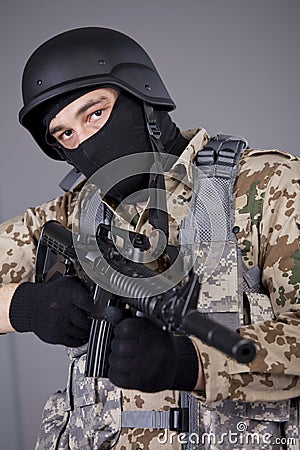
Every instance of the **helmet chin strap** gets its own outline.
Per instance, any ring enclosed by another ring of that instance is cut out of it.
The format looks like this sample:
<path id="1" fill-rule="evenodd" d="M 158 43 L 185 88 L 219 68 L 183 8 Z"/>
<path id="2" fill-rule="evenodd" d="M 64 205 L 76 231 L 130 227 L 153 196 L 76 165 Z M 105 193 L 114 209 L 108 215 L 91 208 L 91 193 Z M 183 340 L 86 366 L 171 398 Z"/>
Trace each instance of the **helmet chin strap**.
<path id="1" fill-rule="evenodd" d="M 149 179 L 150 198 L 149 207 L 149 223 L 155 228 L 163 232 L 168 242 L 169 231 L 165 184 L 163 164 L 163 158 L 164 146 L 161 140 L 161 131 L 158 124 L 153 107 L 147 103 L 143 102 L 147 128 L 149 133 L 150 141 L 154 155 L 154 161 Z"/>

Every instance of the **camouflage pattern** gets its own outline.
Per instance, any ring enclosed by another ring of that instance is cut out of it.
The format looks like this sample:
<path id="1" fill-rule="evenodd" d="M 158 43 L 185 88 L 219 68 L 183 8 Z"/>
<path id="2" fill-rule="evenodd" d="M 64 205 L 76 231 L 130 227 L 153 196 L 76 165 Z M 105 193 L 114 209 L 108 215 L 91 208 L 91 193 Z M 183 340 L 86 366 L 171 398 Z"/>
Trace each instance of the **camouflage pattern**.
<path id="1" fill-rule="evenodd" d="M 77 357 L 72 359 L 70 366 L 68 386 L 66 391 L 53 394 L 46 403 L 43 414 L 41 428 L 36 445 L 36 449 L 50 449 L 54 448 L 65 449 L 89 449 L 108 448 L 115 443 L 118 438 L 121 426 L 120 422 L 121 392 L 112 385 L 108 379 L 94 378 L 88 378 L 84 376 L 85 362 L 85 354 L 80 358 Z"/>
<path id="2" fill-rule="evenodd" d="M 251 401 L 257 400 L 270 401 L 285 398 L 284 393 L 279 391 L 288 389 L 292 397 L 299 394 L 298 362 L 299 352 L 299 326 L 300 297 L 299 292 L 299 185 L 300 163 L 296 158 L 275 150 L 267 152 L 256 150 L 249 150 L 244 153 L 240 165 L 239 174 L 235 187 L 235 196 L 236 214 L 235 225 L 239 227 L 237 235 L 244 261 L 249 268 L 257 264 L 261 267 L 263 283 L 270 297 L 273 311 L 270 316 L 270 308 L 265 309 L 265 314 L 261 316 L 257 323 L 252 317 L 251 324 L 241 328 L 240 332 L 256 342 L 258 350 L 257 356 L 251 364 L 242 367 L 232 361 L 222 363 L 217 370 L 221 373 L 229 362 L 234 379 L 230 375 L 230 381 L 224 377 L 224 389 L 216 393 L 214 380 L 210 390 L 209 378 L 206 379 L 206 398 L 213 401 L 217 398 L 228 398 L 228 387 L 230 392 L 229 397 L 234 400 Z M 209 348 L 209 360 L 204 365 L 205 370 L 213 360 L 221 362 L 219 353 L 213 356 L 214 351 Z M 264 385 L 265 389 L 256 390 L 257 383 Z M 277 197 L 276 210 L 273 208 L 275 192 Z M 203 347 L 201 351 L 207 354 L 208 349 Z M 281 383 L 285 380 L 285 388 Z M 268 304 L 268 299 L 263 303 Z M 260 374 L 264 374 L 260 380 Z"/>
<path id="3" fill-rule="evenodd" d="M 220 448 L 246 450 L 282 450 L 286 448 L 293 449 L 299 449 L 299 437 L 296 432 L 296 427 L 289 432 L 283 433 L 283 430 L 288 422 L 290 414 L 285 401 L 284 403 L 276 402 L 270 406 L 267 404 L 234 402 L 226 400 L 218 403 L 209 404 L 200 410 L 199 420 L 200 426 L 200 432 L 198 438 L 194 438 L 195 445 L 189 447 L 196 450 L 199 448 L 206 450 L 219 450 Z"/>
<path id="4" fill-rule="evenodd" d="M 199 402 L 199 420 L 203 437 L 207 433 L 217 433 L 214 439 L 222 439 L 220 433 L 238 432 L 240 441 L 236 443 L 229 442 L 228 436 L 224 436 L 223 442 L 200 448 L 253 449 L 299 449 L 299 404 L 300 382 L 299 374 L 300 270 L 300 251 L 299 234 L 300 220 L 299 195 L 300 161 L 296 157 L 277 150 L 250 150 L 244 152 L 239 165 L 239 170 L 234 190 L 235 214 L 235 225 L 238 229 L 237 238 L 245 264 L 250 268 L 258 264 L 262 271 L 263 284 L 268 294 L 248 294 L 249 310 L 248 319 L 240 329 L 240 333 L 255 341 L 258 350 L 256 358 L 248 365 L 240 364 L 192 337 L 203 366 L 206 386 L 205 392 L 199 391 L 192 393 Z M 119 450 L 144 448 L 151 450 L 180 448 L 189 444 L 184 442 L 185 436 L 174 436 L 174 432 L 168 432 L 165 444 L 163 430 L 155 429 L 120 429 L 120 400 L 123 409 L 136 410 L 158 410 L 167 409 L 177 404 L 178 392 L 166 391 L 151 395 L 135 391 L 114 389 L 107 380 L 83 379 L 82 373 L 85 355 L 72 356 L 68 391 L 54 394 L 46 405 L 41 435 L 36 448 L 55 449 L 107 448 L 120 436 L 114 448 Z M 0 225 L 0 285 L 33 280 L 35 250 L 40 228 L 46 220 L 54 219 L 71 228 L 74 208 L 80 188 L 35 208 L 30 208 L 22 215 Z M 181 221 L 188 214 L 191 197 L 192 177 L 191 161 L 207 142 L 209 138 L 204 128 L 183 133 L 191 141 L 176 164 L 165 177 L 168 196 L 170 243 L 174 245 L 178 242 L 178 231 Z M 148 215 L 143 206 L 136 205 L 136 218 L 129 228 L 148 234 L 155 233 L 148 222 Z M 247 432 L 259 433 L 265 436 L 265 442 L 247 444 L 241 424 L 242 421 Z M 117 219 L 119 226 L 126 221 L 125 213 L 119 212 Z M 285 433 L 286 442 L 276 443 L 275 439 Z M 208 291 L 212 298 L 216 298 L 213 283 Z M 270 444 L 267 433 L 274 434 Z M 75 400 L 78 396 L 84 399 L 85 403 Z"/>

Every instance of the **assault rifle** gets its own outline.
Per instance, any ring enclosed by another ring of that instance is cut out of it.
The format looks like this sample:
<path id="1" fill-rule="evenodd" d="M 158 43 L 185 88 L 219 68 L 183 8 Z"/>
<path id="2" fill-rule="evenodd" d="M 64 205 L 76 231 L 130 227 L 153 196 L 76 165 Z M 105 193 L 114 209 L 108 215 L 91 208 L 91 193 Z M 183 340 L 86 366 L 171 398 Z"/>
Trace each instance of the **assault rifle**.
<path id="1" fill-rule="evenodd" d="M 157 273 L 146 267 L 143 263 L 135 262 L 126 258 L 126 248 L 120 253 L 110 238 L 108 226 L 100 224 L 95 237 L 100 253 L 96 259 L 91 259 L 88 239 L 85 243 L 80 261 L 74 248 L 72 232 L 65 228 L 57 221 L 52 220 L 45 223 L 42 228 L 37 250 L 36 263 L 36 283 L 51 281 L 59 276 L 77 275 L 92 293 L 94 302 L 94 310 L 92 314 L 92 323 L 86 358 L 86 376 L 99 377 L 107 377 L 108 357 L 113 330 L 112 326 L 105 318 L 105 308 L 110 305 L 121 307 L 127 305 L 134 310 L 148 318 L 169 332 L 195 336 L 204 342 L 218 349 L 238 361 L 244 363 L 251 362 L 255 355 L 255 348 L 252 342 L 242 337 L 237 333 L 200 313 L 196 308 L 200 286 L 197 275 L 193 272 L 189 274 L 188 279 L 183 285 L 174 286 L 166 279 L 160 276 L 161 294 L 153 295 L 157 288 Z M 145 250 L 150 246 L 147 237 L 138 233 L 129 232 L 131 247 Z M 101 261 L 103 257 L 112 269 L 111 275 L 101 268 Z M 86 274 L 92 272 L 103 282 L 97 284 Z M 109 285 L 114 285 L 114 291 L 118 294 L 110 294 Z M 123 230 L 115 228 L 113 232 L 122 234 Z M 88 266 L 89 270 L 84 271 L 83 266 Z M 153 289 L 155 279 L 155 291 Z"/>

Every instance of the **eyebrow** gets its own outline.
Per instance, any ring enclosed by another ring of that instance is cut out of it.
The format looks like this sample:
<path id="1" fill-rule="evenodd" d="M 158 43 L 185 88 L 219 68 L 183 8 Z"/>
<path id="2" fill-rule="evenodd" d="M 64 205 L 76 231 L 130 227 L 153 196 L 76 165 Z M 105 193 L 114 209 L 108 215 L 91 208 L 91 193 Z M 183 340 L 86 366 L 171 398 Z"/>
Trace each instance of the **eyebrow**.
<path id="1" fill-rule="evenodd" d="M 107 96 L 102 96 L 90 100 L 88 101 L 77 110 L 75 114 L 75 118 L 77 118 L 82 114 L 88 110 L 90 108 L 102 102 L 109 100 Z M 61 131 L 66 128 L 64 125 L 56 125 L 58 126 L 50 127 L 48 132 L 52 135 L 56 134 L 57 132 Z"/>

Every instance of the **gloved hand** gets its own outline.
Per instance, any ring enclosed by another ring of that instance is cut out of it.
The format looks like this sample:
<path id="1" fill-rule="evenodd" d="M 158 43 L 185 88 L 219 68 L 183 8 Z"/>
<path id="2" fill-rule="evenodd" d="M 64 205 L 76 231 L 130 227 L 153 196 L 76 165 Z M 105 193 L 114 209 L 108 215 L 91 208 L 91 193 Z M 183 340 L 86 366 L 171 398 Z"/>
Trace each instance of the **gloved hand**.
<path id="1" fill-rule="evenodd" d="M 156 392 L 167 389 L 184 390 L 190 391 L 195 387 L 198 375 L 198 357 L 192 341 L 186 336 L 175 336 L 161 329 L 149 320 L 141 317 L 122 318 L 119 309 L 112 307 L 108 307 L 105 314 L 108 321 L 114 325 L 114 335 L 111 345 L 111 353 L 109 357 L 109 365 L 108 376 L 112 383 L 123 388 L 135 389 L 146 392 Z"/>
<path id="2" fill-rule="evenodd" d="M 39 284 L 28 282 L 23 283 L 16 289 L 11 302 L 9 315 L 10 321 L 14 329 L 19 332 L 27 332 L 32 331 L 42 340 L 48 343 L 55 344 L 60 344 L 71 347 L 77 347 L 84 344 L 88 341 L 91 320 L 89 316 L 93 306 L 93 302 L 90 293 L 83 285 L 78 278 L 69 276 L 67 277 L 60 277 L 53 281 Z"/>

